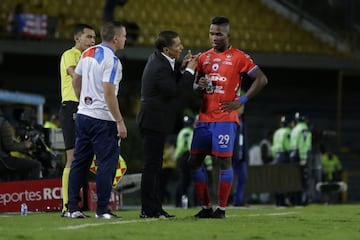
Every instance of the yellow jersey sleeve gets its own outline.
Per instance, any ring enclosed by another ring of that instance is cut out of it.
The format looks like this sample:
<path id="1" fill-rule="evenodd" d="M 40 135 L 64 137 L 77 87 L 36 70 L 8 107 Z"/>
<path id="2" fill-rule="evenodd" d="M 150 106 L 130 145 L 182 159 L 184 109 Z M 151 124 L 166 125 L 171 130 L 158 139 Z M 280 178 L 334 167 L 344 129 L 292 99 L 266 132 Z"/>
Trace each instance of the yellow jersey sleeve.
<path id="1" fill-rule="evenodd" d="M 76 66 L 81 56 L 81 51 L 74 47 L 68 50 L 67 50 L 62 54 L 60 64 L 61 89 L 61 92 L 62 102 L 67 101 L 73 101 L 78 102 L 78 100 L 75 94 L 75 92 L 72 85 L 72 77 L 67 73 L 67 69 L 72 66 Z"/>

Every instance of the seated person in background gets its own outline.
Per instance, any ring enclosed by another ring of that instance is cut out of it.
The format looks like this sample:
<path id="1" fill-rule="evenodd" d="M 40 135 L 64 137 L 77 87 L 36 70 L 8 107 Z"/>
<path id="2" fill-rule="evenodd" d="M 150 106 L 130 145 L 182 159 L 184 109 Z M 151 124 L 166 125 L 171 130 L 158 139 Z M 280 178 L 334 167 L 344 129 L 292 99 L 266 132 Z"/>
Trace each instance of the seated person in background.
<path id="1" fill-rule="evenodd" d="M 21 39 L 25 38 L 32 39 L 43 39 L 47 37 L 47 33 L 48 17 L 46 14 L 40 14 L 27 12 L 23 3 L 17 3 L 13 11 L 8 17 L 8 32 L 14 35 L 14 37 Z M 38 7 L 39 12 L 42 12 L 42 4 L 37 4 L 37 9 Z"/>
<path id="2" fill-rule="evenodd" d="M 22 32 L 25 25 L 24 8 L 24 4 L 22 3 L 17 3 L 12 13 L 9 15 L 8 20 L 8 32 L 12 33 L 13 34 L 18 35 L 20 36 Z"/>
<path id="3" fill-rule="evenodd" d="M 53 114 L 47 122 L 46 120 L 43 127 L 46 128 L 53 128 L 55 129 L 60 127 L 60 125 L 59 116 L 57 114 Z"/>
<path id="4" fill-rule="evenodd" d="M 5 173 L 13 173 L 19 176 L 20 180 L 31 179 L 39 179 L 41 175 L 41 169 L 42 167 L 39 161 L 28 158 L 24 158 L 16 157 L 12 156 L 10 152 L 17 151 L 17 152 L 26 153 L 32 146 L 32 141 L 24 141 L 18 142 L 15 135 L 15 129 L 3 115 L 0 109 L 0 170 L 2 176 L 4 172 Z"/>
<path id="5" fill-rule="evenodd" d="M 337 155 L 334 154 L 331 149 L 329 149 L 324 153 L 323 153 L 321 157 L 322 167 L 322 181 L 328 182 L 341 181 L 342 165 Z"/>

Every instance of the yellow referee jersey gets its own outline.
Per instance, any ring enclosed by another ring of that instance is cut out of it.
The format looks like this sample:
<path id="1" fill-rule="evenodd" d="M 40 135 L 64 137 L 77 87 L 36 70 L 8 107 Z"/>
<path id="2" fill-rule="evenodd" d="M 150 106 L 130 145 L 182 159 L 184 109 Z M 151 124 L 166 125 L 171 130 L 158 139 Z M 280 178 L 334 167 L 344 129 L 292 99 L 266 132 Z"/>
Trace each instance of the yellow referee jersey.
<path id="1" fill-rule="evenodd" d="M 67 101 L 73 101 L 78 102 L 78 100 L 75 94 L 75 92 L 72 85 L 72 77 L 67 73 L 67 69 L 72 66 L 76 66 L 81 56 L 81 51 L 74 47 L 68 50 L 67 50 L 62 54 L 60 64 L 61 87 L 61 92 L 62 102 Z"/>

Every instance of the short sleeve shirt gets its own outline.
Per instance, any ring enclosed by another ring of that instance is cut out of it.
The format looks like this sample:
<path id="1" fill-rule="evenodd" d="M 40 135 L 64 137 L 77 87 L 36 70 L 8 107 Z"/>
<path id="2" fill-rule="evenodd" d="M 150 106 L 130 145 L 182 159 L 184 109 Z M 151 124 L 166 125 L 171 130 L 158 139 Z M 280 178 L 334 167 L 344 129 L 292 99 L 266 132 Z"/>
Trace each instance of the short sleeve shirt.
<path id="1" fill-rule="evenodd" d="M 61 88 L 61 92 L 62 102 L 67 101 L 71 101 L 78 102 L 75 92 L 72 85 L 72 77 L 67 73 L 67 69 L 72 66 L 76 66 L 81 56 L 81 51 L 74 47 L 72 48 L 67 50 L 62 54 L 60 62 L 60 66 Z"/>
<path id="2" fill-rule="evenodd" d="M 108 108 L 104 96 L 103 83 L 105 82 L 110 83 L 115 85 L 115 95 L 118 95 L 119 84 L 122 78 L 122 65 L 119 59 L 108 45 L 100 44 L 89 48 L 84 51 L 75 70 L 76 73 L 82 76 L 82 83 L 78 109 L 78 113 L 99 119 L 113 121 L 115 120 Z"/>
<path id="3" fill-rule="evenodd" d="M 220 103 L 228 101 L 232 101 L 238 98 L 238 94 L 241 86 L 241 78 L 243 73 L 246 73 L 250 75 L 258 69 L 258 67 L 248 55 L 238 49 L 232 47 L 221 53 L 216 53 L 213 48 L 200 55 L 197 67 L 197 76 L 204 76 L 211 83 L 213 90 L 210 92 L 203 94 L 202 99 L 201 107 L 199 115 L 199 122 L 235 122 L 239 123 L 238 115 L 236 111 L 229 113 L 220 111 Z"/>

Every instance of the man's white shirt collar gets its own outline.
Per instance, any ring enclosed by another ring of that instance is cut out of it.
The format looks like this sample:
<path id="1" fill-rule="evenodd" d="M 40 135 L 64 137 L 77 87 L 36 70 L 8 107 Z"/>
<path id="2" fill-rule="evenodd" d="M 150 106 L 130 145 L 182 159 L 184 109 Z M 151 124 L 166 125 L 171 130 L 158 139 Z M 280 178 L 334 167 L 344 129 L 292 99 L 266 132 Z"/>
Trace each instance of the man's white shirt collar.
<path id="1" fill-rule="evenodd" d="M 162 52 L 161 53 L 169 62 L 173 70 L 174 70 L 175 66 L 175 60 L 176 62 L 175 58 L 173 58 L 175 59 L 171 58 Z"/>

